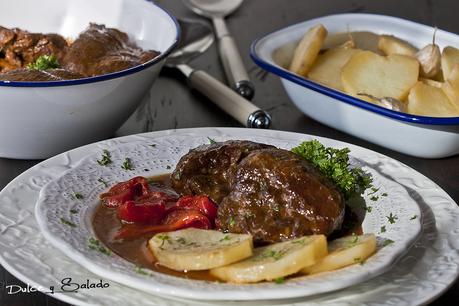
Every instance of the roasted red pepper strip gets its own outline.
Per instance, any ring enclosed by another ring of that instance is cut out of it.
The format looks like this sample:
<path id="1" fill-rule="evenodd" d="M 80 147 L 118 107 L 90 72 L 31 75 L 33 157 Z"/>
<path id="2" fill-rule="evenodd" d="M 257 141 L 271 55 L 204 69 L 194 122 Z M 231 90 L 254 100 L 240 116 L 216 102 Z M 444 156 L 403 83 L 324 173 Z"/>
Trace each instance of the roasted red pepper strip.
<path id="1" fill-rule="evenodd" d="M 189 195 L 181 197 L 176 203 L 176 204 L 169 208 L 168 211 L 169 213 L 178 209 L 183 209 L 187 210 L 192 209 L 197 210 L 208 217 L 213 223 L 217 215 L 217 207 L 214 203 L 209 197 L 202 195 L 193 196 Z"/>
<path id="2" fill-rule="evenodd" d="M 135 177 L 125 182 L 119 183 L 114 186 L 107 192 L 100 195 L 100 200 L 108 207 L 117 207 L 123 203 L 127 201 L 132 200 L 136 197 L 148 194 L 150 190 L 147 179 L 139 176 L 140 177 Z"/>
<path id="3" fill-rule="evenodd" d="M 152 234 L 160 232 L 168 232 L 190 227 L 205 229 L 211 229 L 212 225 L 208 218 L 197 210 L 177 210 L 168 214 L 162 224 L 157 225 L 143 226 L 136 224 L 130 224 L 122 227 L 115 237 L 115 239 L 135 239 L 148 234 Z"/>
<path id="4" fill-rule="evenodd" d="M 165 217 L 166 213 L 166 202 L 161 199 L 152 199 L 152 200 L 139 203 L 132 201 L 127 201 L 122 204 L 117 208 L 117 212 L 118 216 L 122 221 L 136 223 L 144 223 L 157 224 Z"/>

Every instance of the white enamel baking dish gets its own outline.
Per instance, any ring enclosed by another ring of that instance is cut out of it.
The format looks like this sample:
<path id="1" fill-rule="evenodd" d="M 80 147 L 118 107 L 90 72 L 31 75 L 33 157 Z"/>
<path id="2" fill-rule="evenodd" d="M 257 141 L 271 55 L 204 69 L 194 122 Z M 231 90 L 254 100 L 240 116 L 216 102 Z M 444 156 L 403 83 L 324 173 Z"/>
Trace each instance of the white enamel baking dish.
<path id="1" fill-rule="evenodd" d="M 431 42 L 434 28 L 402 19 L 387 16 L 368 14 L 339 14 L 317 18 L 296 24 L 267 35 L 255 41 L 251 48 L 251 57 L 262 68 L 279 76 L 287 93 L 295 105 L 308 116 L 326 125 L 393 150 L 417 157 L 428 158 L 440 158 L 454 155 L 459 153 L 459 117 L 440 118 L 417 116 L 389 110 L 356 98 L 339 91 L 331 89 L 292 73 L 283 67 L 289 62 L 296 44 L 310 27 L 320 23 L 324 25 L 330 34 L 334 33 L 345 32 L 348 28 L 352 31 L 367 31 L 379 34 L 390 34 L 405 40 L 420 48 Z M 436 43 L 442 48 L 448 45 L 459 47 L 459 36 L 439 29 L 436 34 Z"/>

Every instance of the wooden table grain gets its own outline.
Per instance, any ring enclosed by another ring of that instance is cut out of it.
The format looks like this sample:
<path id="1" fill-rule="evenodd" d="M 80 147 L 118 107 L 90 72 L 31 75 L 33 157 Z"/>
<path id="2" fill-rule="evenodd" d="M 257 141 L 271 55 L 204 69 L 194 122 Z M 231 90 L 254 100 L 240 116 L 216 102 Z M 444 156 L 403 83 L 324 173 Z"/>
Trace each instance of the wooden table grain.
<path id="1" fill-rule="evenodd" d="M 273 117 L 273 129 L 299 132 L 336 139 L 368 148 L 394 158 L 410 166 L 428 177 L 442 187 L 455 201 L 459 203 L 459 156 L 430 160 L 412 157 L 395 152 L 356 138 L 323 125 L 305 116 L 290 102 L 277 77 L 261 70 L 250 60 L 248 52 L 251 42 L 256 38 L 275 30 L 300 21 L 331 14 L 356 12 L 384 14 L 399 17 L 433 26 L 459 34 L 459 19 L 457 15 L 459 8 L 459 1 L 451 0 L 356 0 L 349 1 L 335 0 L 307 1 L 303 0 L 246 0 L 241 8 L 228 19 L 228 25 L 241 51 L 243 60 L 256 87 L 254 103 L 271 113 Z M 223 127 L 240 126 L 237 122 L 221 111 L 200 94 L 189 90 L 185 83 L 179 80 L 175 73 L 167 72 L 162 74 L 145 98 L 140 107 L 114 136 L 120 136 L 143 132 L 179 128 L 202 127 Z M 24 293 L 8 295 L 4 285 L 25 285 L 0 266 L 0 305 L 9 306 L 39 305 L 69 305 L 40 293 Z M 0 158 L 0 189 L 21 173 L 37 163 L 38 161 L 4 159 Z M 193 67 L 203 69 L 224 82 L 224 75 L 217 53 L 216 47 L 212 46 L 206 53 L 192 62 Z M 197 18 L 183 6 L 180 0 L 159 0 L 155 1 L 178 17 Z M 430 305 L 459 305 L 459 285 L 457 281 L 450 289 Z"/>

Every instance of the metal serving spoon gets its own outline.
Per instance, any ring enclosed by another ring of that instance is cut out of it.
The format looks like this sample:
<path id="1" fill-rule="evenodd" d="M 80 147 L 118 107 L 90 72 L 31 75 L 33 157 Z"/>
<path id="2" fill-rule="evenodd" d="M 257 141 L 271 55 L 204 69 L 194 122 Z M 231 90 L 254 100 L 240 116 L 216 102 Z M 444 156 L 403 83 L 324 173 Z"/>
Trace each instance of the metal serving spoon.
<path id="1" fill-rule="evenodd" d="M 228 87 L 205 72 L 201 70 L 195 70 L 187 64 L 192 59 L 204 53 L 212 44 L 214 40 L 212 29 L 206 24 L 201 22 L 182 19 L 179 21 L 182 31 L 182 37 L 176 50 L 168 56 L 165 65 L 170 68 L 175 68 L 181 71 L 187 79 L 189 86 L 199 91 L 206 96 L 222 109 L 245 126 L 253 128 L 269 128 L 271 123 L 271 119 L 270 115 L 239 95 Z"/>
<path id="2" fill-rule="evenodd" d="M 183 0 L 183 3 L 194 12 L 202 16 L 212 19 L 218 42 L 219 51 L 228 82 L 233 89 L 241 95 L 249 100 L 253 98 L 255 91 L 254 85 L 251 83 L 236 45 L 225 24 L 224 18 L 236 10 L 241 5 L 243 0 Z"/>

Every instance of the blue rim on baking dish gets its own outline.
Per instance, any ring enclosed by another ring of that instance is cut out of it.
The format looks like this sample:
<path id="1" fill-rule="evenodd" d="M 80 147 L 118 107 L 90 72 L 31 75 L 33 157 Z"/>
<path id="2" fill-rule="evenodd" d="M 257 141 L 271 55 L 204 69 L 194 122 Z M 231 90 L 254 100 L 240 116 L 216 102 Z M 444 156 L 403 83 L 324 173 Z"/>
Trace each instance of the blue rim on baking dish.
<path id="1" fill-rule="evenodd" d="M 345 103 L 367 110 L 386 117 L 414 124 L 439 125 L 455 125 L 459 124 L 459 117 L 436 117 L 420 116 L 391 110 L 354 97 L 342 92 L 332 89 L 293 73 L 275 64 L 273 64 L 264 59 L 257 51 L 261 44 L 272 36 L 280 32 L 290 28 L 296 27 L 302 24 L 304 22 L 300 22 L 270 33 L 258 38 L 251 44 L 250 51 L 250 56 L 255 63 L 263 69 L 276 75 L 299 85 L 330 97 Z"/>
<path id="2" fill-rule="evenodd" d="M 177 45 L 180 39 L 181 33 L 181 29 L 177 20 L 174 16 L 165 9 L 157 5 L 153 2 L 149 0 L 145 0 L 170 17 L 174 24 L 176 29 L 176 36 L 174 41 L 169 48 L 154 58 L 147 62 L 121 71 L 90 77 L 69 80 L 47 81 L 34 82 L 14 81 L 0 81 L 0 86 L 11 87 L 47 87 L 68 86 L 92 83 L 109 80 L 128 75 L 147 69 L 147 68 L 156 64 L 168 56 Z"/>

